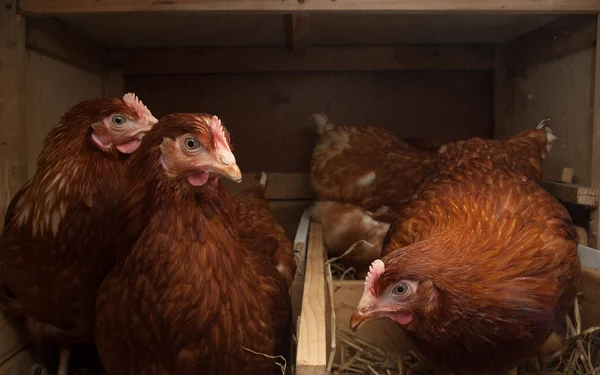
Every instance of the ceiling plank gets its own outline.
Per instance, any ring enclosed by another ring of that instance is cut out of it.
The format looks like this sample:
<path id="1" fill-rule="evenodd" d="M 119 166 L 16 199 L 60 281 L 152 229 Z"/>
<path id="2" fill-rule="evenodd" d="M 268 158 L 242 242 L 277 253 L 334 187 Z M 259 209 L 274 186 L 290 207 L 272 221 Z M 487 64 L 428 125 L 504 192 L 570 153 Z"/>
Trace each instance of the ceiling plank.
<path id="1" fill-rule="evenodd" d="M 424 12 L 496 12 L 500 13 L 519 12 L 554 13 L 565 13 L 582 12 L 589 13 L 600 12 L 600 2 L 596 0 L 439 0 L 418 1 L 414 0 L 340 0 L 336 1 L 326 0 L 295 1 L 289 0 L 226 0 L 220 1 L 196 0 L 54 0 L 20 0 L 20 11 L 26 15 L 54 15 L 84 13 L 92 14 L 128 12 L 149 12 L 200 11 L 223 12 L 246 11 L 269 12 L 322 11 L 346 12 L 355 11 L 401 11 Z"/>
<path id="2" fill-rule="evenodd" d="M 123 60 L 122 67 L 125 74 L 133 75 L 154 74 L 204 74 L 249 73 L 300 72 L 334 71 L 435 70 L 491 70 L 494 63 L 493 54 L 490 47 L 484 46 L 437 45 L 422 46 L 407 45 L 394 47 L 310 47 L 303 57 L 292 56 L 286 48 L 262 48 L 164 49 L 126 50 L 122 51 Z"/>
<path id="3" fill-rule="evenodd" d="M 584 48 L 593 46 L 596 39 L 596 15 L 569 15 L 560 18 L 548 24 L 509 43 L 507 48 L 508 58 L 508 65 L 510 69 L 521 69 L 558 58 L 565 55 L 576 52 Z"/>
<path id="4" fill-rule="evenodd" d="M 26 47 L 87 71 L 100 75 L 104 75 L 107 71 L 108 51 L 90 39 L 78 33 L 77 31 L 57 20 L 51 19 L 40 19 L 32 18 L 27 21 L 26 36 Z"/>

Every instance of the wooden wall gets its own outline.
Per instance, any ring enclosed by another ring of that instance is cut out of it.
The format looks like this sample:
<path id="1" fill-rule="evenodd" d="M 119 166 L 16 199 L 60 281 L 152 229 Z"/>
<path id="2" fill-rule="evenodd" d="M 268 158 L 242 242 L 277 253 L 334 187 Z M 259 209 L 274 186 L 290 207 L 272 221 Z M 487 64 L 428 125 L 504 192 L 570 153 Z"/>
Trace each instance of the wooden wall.
<path id="1" fill-rule="evenodd" d="M 545 164 L 545 178 L 559 180 L 563 167 L 572 167 L 575 172 L 574 183 L 591 186 L 591 159 L 593 122 L 593 100 L 595 48 L 589 47 L 574 53 L 515 72 L 514 83 L 514 118 L 508 126 L 495 128 L 495 137 L 503 139 L 527 128 L 535 127 L 538 122 L 547 117 L 552 117 L 551 127 L 558 138 Z"/>
<path id="2" fill-rule="evenodd" d="M 158 118 L 170 112 L 207 112 L 219 115 L 232 135 L 236 157 L 243 172 L 263 170 L 270 172 L 307 172 L 315 135 L 311 114 L 315 112 L 326 112 L 332 121 L 342 124 L 357 125 L 371 124 L 386 128 L 401 136 L 430 137 L 445 141 L 475 136 L 491 137 L 491 73 L 484 71 L 398 71 L 392 72 L 296 73 L 221 75 L 164 75 L 128 76 L 125 81 L 127 90 L 135 92 Z"/>
<path id="3" fill-rule="evenodd" d="M 67 110 L 80 101 L 103 96 L 104 88 L 104 79 L 96 74 L 90 73 L 57 60 L 43 55 L 37 52 L 28 50 L 26 61 L 26 129 L 28 135 L 27 140 L 27 162 L 28 178 L 35 174 L 37 158 L 41 150 L 44 138 L 47 134 L 58 122 L 60 118 Z"/>

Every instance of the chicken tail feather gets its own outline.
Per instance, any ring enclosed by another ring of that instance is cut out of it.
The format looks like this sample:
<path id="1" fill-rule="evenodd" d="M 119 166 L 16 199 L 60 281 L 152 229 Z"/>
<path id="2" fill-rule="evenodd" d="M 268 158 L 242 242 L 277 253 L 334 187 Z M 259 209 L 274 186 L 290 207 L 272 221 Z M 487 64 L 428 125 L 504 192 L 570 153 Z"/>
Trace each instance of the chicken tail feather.
<path id="1" fill-rule="evenodd" d="M 312 115 L 313 119 L 317 125 L 317 132 L 321 135 L 328 131 L 332 130 L 334 128 L 334 124 L 330 121 L 327 115 L 323 113 L 316 113 Z"/>

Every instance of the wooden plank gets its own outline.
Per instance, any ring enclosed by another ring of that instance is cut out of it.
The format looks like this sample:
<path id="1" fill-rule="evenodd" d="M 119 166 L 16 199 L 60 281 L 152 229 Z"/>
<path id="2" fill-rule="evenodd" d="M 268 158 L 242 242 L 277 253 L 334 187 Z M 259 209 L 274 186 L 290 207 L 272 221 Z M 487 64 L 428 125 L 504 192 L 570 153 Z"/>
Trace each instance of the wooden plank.
<path id="1" fill-rule="evenodd" d="M 314 197 L 309 184 L 309 173 L 267 173 L 268 177 L 267 186 L 265 194 L 266 199 L 273 200 L 300 200 L 313 199 Z M 235 183 L 228 180 L 222 179 L 223 185 L 231 196 L 235 196 L 245 189 L 252 187 L 256 183 L 254 182 L 255 172 L 242 173 L 242 183 Z"/>
<path id="2" fill-rule="evenodd" d="M 507 66 L 507 45 L 497 45 L 494 51 L 494 105 L 493 109 L 494 115 L 494 129 L 511 127 L 514 120 L 514 98 L 513 81 Z"/>
<path id="3" fill-rule="evenodd" d="M 75 30 L 67 25 L 57 20 L 51 19 L 34 19 L 28 20 L 26 32 L 26 42 L 27 48 L 45 54 L 54 58 L 87 71 L 101 75 L 106 74 L 107 70 L 108 53 L 106 49 L 92 41 L 92 40 L 80 34 Z"/>
<path id="4" fill-rule="evenodd" d="M 511 69 L 521 69 L 551 60 L 573 53 L 590 46 L 593 46 L 596 39 L 596 15 L 570 15 L 562 17 L 539 29 L 525 35 L 509 43 L 508 48 L 508 64 Z"/>
<path id="5" fill-rule="evenodd" d="M 18 375 L 29 374 L 31 368 L 35 363 L 34 357 L 31 352 L 31 351 L 24 347 L 19 353 L 12 357 L 6 362 L 0 366 L 0 375 Z"/>
<path id="6" fill-rule="evenodd" d="M 306 263 L 305 279 L 302 302 L 302 308 L 298 330 L 298 345 L 296 361 L 296 375 L 325 374 L 327 362 L 327 327 L 325 311 L 326 310 L 324 265 L 326 257 L 323 244 L 322 227 L 318 224 L 311 221 Z"/>
<path id="7" fill-rule="evenodd" d="M 595 49 L 594 71 L 593 92 L 593 110 L 591 142 L 591 185 L 596 188 L 600 188 L 600 43 L 597 42 Z M 590 244 L 595 248 L 600 248 L 600 241 L 598 237 L 600 237 L 600 207 L 597 207 L 591 214 L 592 218 L 590 225 Z M 597 41 L 600 40 L 600 13 L 596 20 Z"/>
<path id="8" fill-rule="evenodd" d="M 284 15 L 284 25 L 286 36 L 286 44 L 295 56 L 305 56 L 306 50 L 308 46 L 310 30 L 310 17 L 308 13 L 295 13 L 293 14 L 288 14 Z"/>
<path id="9" fill-rule="evenodd" d="M 301 218 L 304 211 L 312 202 L 307 200 L 301 201 L 300 200 L 296 201 L 290 200 L 291 201 L 271 200 L 269 203 L 270 208 L 276 218 L 287 234 L 289 239 L 293 240 L 297 230 L 298 223 Z"/>
<path id="10" fill-rule="evenodd" d="M 291 290 L 292 304 L 292 319 L 294 330 L 294 336 L 295 340 L 292 340 L 292 358 L 290 358 L 293 368 L 292 374 L 295 374 L 295 370 L 298 340 L 297 339 L 297 334 L 299 327 L 300 315 L 302 307 L 302 301 L 304 288 L 307 247 L 309 239 L 310 217 L 305 209 L 299 222 L 293 244 L 297 268 Z"/>
<path id="11" fill-rule="evenodd" d="M 11 319 L 8 319 L 0 312 L 0 364 L 5 362 L 19 351 L 25 346 L 26 337 L 24 332 L 18 324 Z"/>
<path id="12" fill-rule="evenodd" d="M 596 0 L 473 0 L 430 0 L 426 1 L 404 0 L 351 0 L 341 1 L 321 0 L 299 1 L 263 0 L 231 0 L 219 1 L 173 0 L 164 1 L 146 0 L 54 0 L 50 2 L 46 0 L 20 0 L 20 10 L 27 15 L 54 15 L 80 13 L 91 13 L 95 14 L 125 12 L 133 12 L 218 11 L 222 12 L 249 11 L 267 12 L 274 11 L 284 12 L 289 11 L 332 11 L 337 12 L 360 11 L 401 11 L 424 12 L 480 12 L 484 11 L 505 13 L 520 12 L 553 13 L 582 12 L 591 13 L 600 11 L 600 3 Z"/>
<path id="13" fill-rule="evenodd" d="M 598 206 L 600 199 L 600 189 L 592 188 L 573 184 L 569 184 L 555 181 L 543 180 L 542 185 L 548 192 L 558 199 L 570 203 L 594 207 Z"/>
<path id="14" fill-rule="evenodd" d="M 579 291 L 583 293 L 583 295 L 580 301 L 581 308 L 582 324 L 583 327 L 588 327 L 600 325 L 600 272 L 590 269 L 584 267 L 582 270 L 583 272 L 582 278 L 579 285 Z"/>
<path id="15" fill-rule="evenodd" d="M 406 45 L 394 47 L 313 47 L 307 50 L 305 57 L 292 56 L 286 48 L 221 48 L 199 49 L 185 48 L 177 49 L 131 50 L 125 51 L 125 60 L 123 64 L 123 70 L 126 75 L 172 74 L 262 73 L 285 72 L 347 71 L 423 70 L 490 70 L 493 66 L 493 57 L 490 48 L 478 46 L 440 45 Z"/>
<path id="16" fill-rule="evenodd" d="M 0 190 L 0 223 L 4 223 L 4 215 L 12 197 L 27 179 L 27 162 L 25 112 L 25 19 L 16 13 L 16 4 L 15 0 L 11 0 L 0 6 L 0 125 L 0 159 L 2 167 L 2 184 Z"/>

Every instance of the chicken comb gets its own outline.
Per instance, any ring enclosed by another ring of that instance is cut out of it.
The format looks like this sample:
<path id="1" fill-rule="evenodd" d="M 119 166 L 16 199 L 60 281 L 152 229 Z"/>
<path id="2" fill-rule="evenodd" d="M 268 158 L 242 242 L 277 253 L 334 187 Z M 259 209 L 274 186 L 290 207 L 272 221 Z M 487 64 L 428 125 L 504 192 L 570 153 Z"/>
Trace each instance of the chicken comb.
<path id="1" fill-rule="evenodd" d="M 139 116 L 149 121 L 155 123 L 159 120 L 155 118 L 150 111 L 137 96 L 133 93 L 128 93 L 123 96 L 123 100 L 126 104 L 128 106 L 137 112 Z"/>
<path id="2" fill-rule="evenodd" d="M 226 146 L 224 147 L 229 148 L 226 139 L 223 127 L 221 123 L 221 121 L 217 116 L 213 116 L 211 119 L 210 126 L 212 131 L 214 135 L 215 141 L 218 145 L 220 144 Z"/>
<path id="3" fill-rule="evenodd" d="M 377 259 L 370 265 L 368 273 L 365 279 L 365 283 L 364 294 L 368 291 L 374 294 L 374 284 L 375 282 L 385 270 L 385 264 L 379 259 Z"/>

